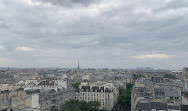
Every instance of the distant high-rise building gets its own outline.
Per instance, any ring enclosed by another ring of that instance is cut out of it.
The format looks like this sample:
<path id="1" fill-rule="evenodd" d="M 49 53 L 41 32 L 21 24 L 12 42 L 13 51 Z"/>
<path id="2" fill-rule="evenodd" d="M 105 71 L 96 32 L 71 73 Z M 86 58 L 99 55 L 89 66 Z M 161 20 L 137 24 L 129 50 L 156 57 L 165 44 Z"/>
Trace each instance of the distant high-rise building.
<path id="1" fill-rule="evenodd" d="M 188 79 L 188 67 L 184 67 L 186 68 L 183 68 L 181 78 L 184 79 Z"/>
<path id="2" fill-rule="evenodd" d="M 119 91 L 117 87 L 115 87 L 113 83 L 91 83 L 93 84 L 84 85 L 82 84 L 80 85 L 78 90 L 77 91 L 77 95 L 76 99 L 81 100 L 79 101 L 84 101 L 88 102 L 93 101 L 97 101 L 101 104 L 100 109 L 106 108 L 107 111 L 111 111 L 111 110 L 116 103 L 117 103 L 119 94 Z"/>

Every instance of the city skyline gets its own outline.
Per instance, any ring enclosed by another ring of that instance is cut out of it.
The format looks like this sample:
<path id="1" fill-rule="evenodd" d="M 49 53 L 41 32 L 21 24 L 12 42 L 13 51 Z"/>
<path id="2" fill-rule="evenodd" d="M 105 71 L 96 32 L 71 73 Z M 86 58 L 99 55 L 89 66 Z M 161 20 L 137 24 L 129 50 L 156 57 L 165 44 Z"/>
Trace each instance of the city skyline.
<path id="1" fill-rule="evenodd" d="M 0 67 L 15 67 L 28 68 L 59 67 L 72 68 L 77 67 L 77 61 L 80 60 L 80 68 L 103 68 L 132 69 L 138 66 L 143 67 L 151 67 L 155 68 L 180 70 L 184 67 L 188 67 L 187 51 L 188 47 L 188 31 L 187 33 L 188 25 L 188 1 L 184 0 L 180 1 L 174 0 L 166 0 L 160 1 L 156 0 L 152 1 L 142 0 L 144 1 L 136 0 L 135 1 L 129 0 L 104 0 L 94 0 L 90 1 L 86 0 L 17 0 L 12 1 L 2 0 L 0 2 Z"/>

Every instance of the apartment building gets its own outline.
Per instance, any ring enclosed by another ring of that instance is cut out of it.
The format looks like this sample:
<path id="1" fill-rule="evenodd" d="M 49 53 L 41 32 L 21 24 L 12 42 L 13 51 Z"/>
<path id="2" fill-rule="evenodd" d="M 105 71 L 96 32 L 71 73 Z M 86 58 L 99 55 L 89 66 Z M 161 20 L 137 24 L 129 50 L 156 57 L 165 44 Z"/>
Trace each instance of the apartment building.
<path id="1" fill-rule="evenodd" d="M 183 68 L 181 76 L 182 79 L 188 79 L 188 68 L 186 67 L 184 68 Z"/>
<path id="2" fill-rule="evenodd" d="M 105 83 L 103 84 L 90 84 L 80 85 L 78 92 L 78 94 L 77 99 L 81 101 L 82 100 L 87 101 L 85 102 L 94 101 L 98 101 L 101 105 L 101 109 L 105 108 L 106 109 L 109 111 L 110 111 L 117 102 L 118 96 L 119 96 L 119 92 L 118 88 L 117 88 L 111 83 Z"/>

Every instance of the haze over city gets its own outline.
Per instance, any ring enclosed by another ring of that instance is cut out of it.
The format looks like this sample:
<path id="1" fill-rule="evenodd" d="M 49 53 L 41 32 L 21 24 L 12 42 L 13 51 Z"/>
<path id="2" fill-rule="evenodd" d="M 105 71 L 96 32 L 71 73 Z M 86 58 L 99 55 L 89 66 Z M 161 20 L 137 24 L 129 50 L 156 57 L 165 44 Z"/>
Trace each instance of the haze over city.
<path id="1" fill-rule="evenodd" d="M 188 31 L 188 0 L 106 0 L 25 0 L 0 0 L 0 67 L 30 67 L 28 68 L 57 67 L 72 68 L 77 67 L 77 61 L 80 60 L 80 64 L 82 68 L 124 68 L 126 69 L 139 67 L 151 67 L 165 69 L 181 69 L 186 66 L 188 66 L 188 51 L 187 53 L 188 45 Z"/>

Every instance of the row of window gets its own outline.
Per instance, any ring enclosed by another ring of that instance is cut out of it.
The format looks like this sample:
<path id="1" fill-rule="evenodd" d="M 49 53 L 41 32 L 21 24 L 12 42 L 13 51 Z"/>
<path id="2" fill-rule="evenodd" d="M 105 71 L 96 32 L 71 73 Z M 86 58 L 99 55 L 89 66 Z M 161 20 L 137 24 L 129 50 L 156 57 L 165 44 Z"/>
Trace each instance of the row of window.
<path id="1" fill-rule="evenodd" d="M 108 97 L 108 99 L 106 97 L 106 101 L 109 100 L 107 101 L 109 102 L 104 102 L 104 99 L 102 102 L 100 98 L 100 101 L 98 98 L 94 99 L 96 98 L 91 98 L 91 100 L 90 99 L 88 96 L 88 100 L 87 100 L 86 96 L 84 99 L 84 97 L 80 97 L 80 101 L 81 100 L 88 101 L 97 101 L 101 102 L 101 105 L 106 106 L 110 106 L 110 102 Z"/>
<path id="2" fill-rule="evenodd" d="M 104 94 L 100 94 L 96 93 L 98 94 L 94 93 L 95 94 L 91 93 L 92 94 L 88 93 L 80 93 L 80 95 L 87 96 L 97 96 L 98 98 L 98 96 L 102 97 L 100 96 L 104 97 Z M 110 95 L 111 94 L 106 94 L 105 97 L 109 97 Z"/>
<path id="3" fill-rule="evenodd" d="M 96 90 L 91 90 L 91 92 L 98 92 L 97 88 Z M 88 92 L 89 92 L 89 89 L 85 90 Z M 81 89 L 81 91 L 84 91 L 84 89 Z M 104 92 L 104 90 L 99 91 L 102 92 Z"/>
<path id="4" fill-rule="evenodd" d="M 54 87 L 51 85 L 43 85 L 43 87 Z"/>
<path id="5" fill-rule="evenodd" d="M 169 98 L 172 99 L 179 99 L 179 97 L 173 97 L 175 98 L 171 97 Z"/>
<path id="6" fill-rule="evenodd" d="M 89 100 L 94 101 L 92 100 L 96 101 L 100 101 L 98 100 L 103 101 L 104 101 L 104 99 L 100 100 L 102 99 L 96 98 L 90 97 L 92 98 L 88 97 L 80 97 L 81 100 L 86 100 L 91 101 Z M 105 98 L 105 101 L 110 101 L 110 99 L 109 98 Z"/>

